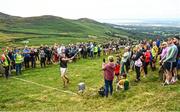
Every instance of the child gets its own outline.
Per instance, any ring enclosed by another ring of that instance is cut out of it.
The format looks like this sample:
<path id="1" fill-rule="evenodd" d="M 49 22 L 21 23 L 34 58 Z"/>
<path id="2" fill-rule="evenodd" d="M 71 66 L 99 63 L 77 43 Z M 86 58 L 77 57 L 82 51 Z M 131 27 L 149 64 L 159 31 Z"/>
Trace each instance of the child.
<path id="1" fill-rule="evenodd" d="M 122 75 L 122 77 L 118 82 L 116 86 L 116 91 L 120 90 L 121 89 L 128 90 L 129 88 L 129 82 L 127 78 L 127 76 L 124 72 Z"/>
<path id="2" fill-rule="evenodd" d="M 115 70 L 114 68 L 115 75 L 117 78 L 116 82 L 117 81 L 118 82 L 120 78 L 120 72 L 119 74 L 120 70 L 120 59 L 121 58 L 117 57 L 117 61 L 115 65 Z"/>

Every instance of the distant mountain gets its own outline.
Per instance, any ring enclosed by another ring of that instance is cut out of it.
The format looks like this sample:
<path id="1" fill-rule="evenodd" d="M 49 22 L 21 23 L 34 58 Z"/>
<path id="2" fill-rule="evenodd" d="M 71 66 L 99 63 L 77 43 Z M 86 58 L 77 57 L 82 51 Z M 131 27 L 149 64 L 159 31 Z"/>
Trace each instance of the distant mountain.
<path id="1" fill-rule="evenodd" d="M 67 19 L 59 17 L 48 15 L 33 17 L 26 17 L 26 18 L 8 15 L 9 14 L 0 13 L 0 31 L 12 33 L 27 33 L 42 34 L 57 34 L 55 35 L 61 34 L 65 34 L 78 36 L 80 37 L 89 35 L 102 36 L 113 36 L 113 34 L 125 35 L 129 35 L 126 31 L 119 29 L 114 28 L 110 25 L 104 24 L 91 19 L 86 18 L 82 18 L 77 20 Z"/>
<path id="2" fill-rule="evenodd" d="M 118 25 L 127 25 L 142 26 L 154 26 L 169 27 L 180 27 L 180 18 L 154 18 L 150 19 L 114 19 L 100 20 L 106 23 L 110 23 Z"/>

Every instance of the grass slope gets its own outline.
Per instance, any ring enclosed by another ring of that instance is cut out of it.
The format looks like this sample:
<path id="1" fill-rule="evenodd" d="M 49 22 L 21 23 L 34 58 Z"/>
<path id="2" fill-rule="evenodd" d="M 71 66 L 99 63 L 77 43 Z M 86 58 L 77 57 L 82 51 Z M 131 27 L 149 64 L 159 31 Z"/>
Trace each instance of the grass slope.
<path id="1" fill-rule="evenodd" d="M 80 42 L 89 41 L 94 40 L 92 41 L 106 40 L 106 39 L 114 36 L 114 34 L 119 35 L 125 36 L 130 35 L 130 34 L 123 30 L 113 28 L 111 25 L 104 24 L 87 18 L 83 18 L 76 20 L 66 19 L 59 17 L 47 15 L 43 16 L 35 17 L 22 18 L 22 17 L 11 16 L 6 14 L 0 13 L 0 47 L 3 47 L 7 45 L 14 46 L 21 46 L 25 44 L 20 43 L 25 40 L 31 41 L 29 45 L 46 44 L 55 44 L 52 42 L 67 43 L 75 43 L 79 41 Z M 120 38 L 120 36 L 117 37 Z M 71 37 L 72 41 L 70 39 Z"/>
<path id="2" fill-rule="evenodd" d="M 30 17 L 26 18 L 16 17 L 8 15 L 1 13 L 0 16 L 0 29 L 6 30 L 9 31 L 13 31 L 22 32 L 26 33 L 27 32 L 43 34 L 50 34 L 69 33 L 77 33 L 79 36 L 90 35 L 102 36 L 105 35 L 105 32 L 114 32 L 122 34 L 128 34 L 124 31 L 115 29 L 109 25 L 103 24 L 90 19 L 84 18 L 78 20 L 74 20 L 66 19 L 54 16 L 47 15 L 43 16 L 35 17 Z"/>
<path id="3" fill-rule="evenodd" d="M 23 72 L 23 75 L 17 76 L 12 76 L 26 80 L 31 81 L 58 89 L 56 90 L 44 87 L 39 86 L 35 84 L 30 83 L 11 78 L 7 80 L 0 77 L 0 111 L 27 111 L 31 110 L 36 111 L 70 111 L 74 110 L 85 111 L 101 111 L 105 110 L 114 111 L 180 111 L 180 105 L 179 107 L 180 99 L 180 89 L 179 87 L 180 83 L 179 81 L 174 85 L 167 86 L 163 87 L 158 79 L 158 74 L 149 70 L 149 74 L 147 78 L 142 78 L 142 80 L 139 84 L 134 82 L 135 74 L 134 72 L 130 72 L 129 76 L 130 82 L 130 89 L 127 91 L 114 92 L 113 96 L 108 98 L 103 98 L 98 96 L 97 92 L 99 87 L 103 86 L 103 80 L 102 71 L 100 70 L 101 66 L 102 58 L 98 58 L 94 60 L 86 59 L 87 60 L 82 59 L 75 63 L 70 63 L 68 70 L 68 75 L 71 81 L 69 86 L 66 90 L 62 88 L 62 81 L 59 74 L 59 65 L 53 65 L 41 70 L 39 66 L 35 69 L 30 69 Z M 82 95 L 74 95 L 62 92 L 61 90 L 70 91 L 77 93 L 77 84 L 80 82 L 85 82 L 86 86 L 86 92 Z"/>

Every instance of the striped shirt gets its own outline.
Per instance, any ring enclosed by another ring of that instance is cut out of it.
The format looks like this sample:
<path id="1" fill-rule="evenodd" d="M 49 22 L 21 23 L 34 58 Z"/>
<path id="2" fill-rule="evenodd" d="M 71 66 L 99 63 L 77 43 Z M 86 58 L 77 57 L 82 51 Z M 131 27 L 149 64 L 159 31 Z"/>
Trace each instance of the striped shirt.
<path id="1" fill-rule="evenodd" d="M 176 58 L 178 53 L 178 50 L 176 45 L 173 44 L 169 46 L 168 49 L 167 54 L 165 58 L 164 62 L 176 62 Z"/>

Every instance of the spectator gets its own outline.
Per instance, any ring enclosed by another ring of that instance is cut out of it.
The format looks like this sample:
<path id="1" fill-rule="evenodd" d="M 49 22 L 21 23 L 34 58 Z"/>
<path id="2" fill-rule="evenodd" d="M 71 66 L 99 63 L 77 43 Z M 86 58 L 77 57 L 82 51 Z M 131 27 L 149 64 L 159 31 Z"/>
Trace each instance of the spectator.
<path id="1" fill-rule="evenodd" d="M 23 59 L 23 56 L 22 56 L 20 51 L 16 51 L 16 53 L 14 57 L 15 62 L 16 74 L 17 75 L 21 74 L 22 72 L 21 71 Z"/>
<path id="2" fill-rule="evenodd" d="M 26 45 L 24 51 L 23 49 L 24 60 L 25 68 L 29 68 L 30 55 L 30 51 L 28 47 Z"/>
<path id="3" fill-rule="evenodd" d="M 136 52 L 134 56 L 132 57 L 135 62 L 135 68 L 136 74 L 136 78 L 135 82 L 139 82 L 140 80 L 140 74 L 141 76 L 140 72 L 141 74 L 140 69 L 142 67 L 142 63 L 141 59 L 143 54 L 142 53 L 140 49 L 140 46 L 136 46 Z"/>
<path id="4" fill-rule="evenodd" d="M 46 66 L 46 62 L 45 64 L 46 59 L 46 55 L 43 49 L 41 49 L 40 52 L 40 62 L 41 68 Z"/>
<path id="5" fill-rule="evenodd" d="M 108 97 L 109 89 L 110 87 L 110 95 L 112 95 L 113 91 L 113 85 L 112 87 L 114 76 L 114 72 L 115 64 L 112 62 L 114 61 L 113 56 L 109 56 L 108 58 L 109 62 L 108 63 L 104 63 L 103 61 L 102 68 L 104 70 L 104 74 L 105 88 L 105 96 Z"/>
<path id="6" fill-rule="evenodd" d="M 158 53 L 158 48 L 155 41 L 154 43 L 153 41 L 153 46 L 151 50 L 152 56 L 152 60 L 151 67 L 154 72 L 156 69 L 156 64 L 155 64 L 157 59 Z"/>
<path id="7" fill-rule="evenodd" d="M 160 63 L 163 63 L 164 67 L 167 72 L 166 77 L 166 79 L 163 85 L 168 85 L 174 82 L 174 80 L 172 80 L 172 75 L 173 71 L 177 64 L 176 63 L 176 59 L 178 52 L 177 46 L 175 44 L 174 46 L 173 39 L 174 38 L 169 38 L 168 41 L 168 48 L 167 55 L 162 59 L 161 59 Z"/>
<path id="8" fill-rule="evenodd" d="M 31 67 L 34 68 L 36 67 L 36 61 L 35 56 L 35 52 L 33 48 L 31 48 L 30 55 Z"/>
<path id="9" fill-rule="evenodd" d="M 8 55 L 7 54 L 6 50 L 4 48 L 3 53 L 1 57 L 1 60 L 4 68 L 5 70 L 5 76 L 7 80 L 9 76 L 10 60 L 10 59 Z"/>

